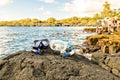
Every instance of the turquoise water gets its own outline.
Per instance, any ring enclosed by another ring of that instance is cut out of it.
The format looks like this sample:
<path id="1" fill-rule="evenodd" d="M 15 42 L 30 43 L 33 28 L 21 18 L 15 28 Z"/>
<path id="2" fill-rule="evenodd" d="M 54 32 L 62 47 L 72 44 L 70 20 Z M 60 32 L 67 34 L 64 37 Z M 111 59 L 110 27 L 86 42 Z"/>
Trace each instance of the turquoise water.
<path id="1" fill-rule="evenodd" d="M 63 40 L 69 42 L 74 45 L 78 45 L 82 44 L 85 40 L 85 39 L 87 36 L 95 34 L 96 33 L 84 33 L 83 31 L 84 27 L 0 27 L 0 58 L 16 52 L 20 50 L 25 50 L 29 51 L 31 48 L 34 40 L 48 39 L 51 40 L 56 39 Z"/>

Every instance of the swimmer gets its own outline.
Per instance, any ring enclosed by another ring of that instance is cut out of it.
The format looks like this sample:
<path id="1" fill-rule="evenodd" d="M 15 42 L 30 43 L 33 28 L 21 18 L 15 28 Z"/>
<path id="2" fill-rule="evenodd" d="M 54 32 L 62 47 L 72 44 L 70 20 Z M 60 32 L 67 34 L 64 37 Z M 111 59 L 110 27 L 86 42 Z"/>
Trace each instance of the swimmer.
<path id="1" fill-rule="evenodd" d="M 16 37 L 17 35 L 18 34 L 14 33 L 13 36 Z"/>
<path id="2" fill-rule="evenodd" d="M 78 36 L 77 35 L 74 31 L 73 34 L 74 36 Z"/>
<path id="3" fill-rule="evenodd" d="M 67 34 L 69 33 L 65 31 L 64 30 L 64 34 L 68 35 Z"/>
<path id="4" fill-rule="evenodd" d="M 58 34 L 60 33 L 55 33 L 56 36 L 60 35 Z"/>

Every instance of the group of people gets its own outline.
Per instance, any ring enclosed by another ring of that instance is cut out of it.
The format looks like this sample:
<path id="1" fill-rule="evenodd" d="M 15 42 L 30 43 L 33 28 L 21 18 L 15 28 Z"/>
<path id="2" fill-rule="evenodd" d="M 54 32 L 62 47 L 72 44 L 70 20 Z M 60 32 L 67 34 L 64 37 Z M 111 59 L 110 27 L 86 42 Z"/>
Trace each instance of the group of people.
<path id="1" fill-rule="evenodd" d="M 112 17 L 110 18 L 108 17 L 97 21 L 98 25 L 102 27 L 101 30 L 100 28 L 99 30 L 97 26 L 97 32 L 99 33 L 106 32 L 111 33 L 115 31 L 116 31 L 120 32 L 120 20 L 116 17 Z"/>

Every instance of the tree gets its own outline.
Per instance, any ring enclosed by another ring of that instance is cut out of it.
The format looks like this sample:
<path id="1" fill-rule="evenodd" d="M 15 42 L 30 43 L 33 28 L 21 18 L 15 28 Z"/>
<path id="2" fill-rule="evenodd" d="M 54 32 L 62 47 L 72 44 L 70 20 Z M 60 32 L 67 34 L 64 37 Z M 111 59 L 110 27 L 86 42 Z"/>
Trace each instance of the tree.
<path id="1" fill-rule="evenodd" d="M 31 25 L 32 26 L 39 26 L 40 25 L 42 21 L 39 20 L 35 18 L 33 20 L 32 18 Z"/>
<path id="2" fill-rule="evenodd" d="M 55 18 L 51 17 L 47 19 L 47 22 L 49 23 L 53 23 L 57 20 Z"/>
<path id="3" fill-rule="evenodd" d="M 100 15 L 99 14 L 95 14 L 93 18 L 96 20 L 100 19 Z"/>
<path id="4" fill-rule="evenodd" d="M 107 0 L 103 6 L 103 11 L 101 12 L 101 16 L 102 18 L 106 17 L 110 17 L 112 13 L 112 12 L 110 8 L 110 4 L 108 2 Z"/>

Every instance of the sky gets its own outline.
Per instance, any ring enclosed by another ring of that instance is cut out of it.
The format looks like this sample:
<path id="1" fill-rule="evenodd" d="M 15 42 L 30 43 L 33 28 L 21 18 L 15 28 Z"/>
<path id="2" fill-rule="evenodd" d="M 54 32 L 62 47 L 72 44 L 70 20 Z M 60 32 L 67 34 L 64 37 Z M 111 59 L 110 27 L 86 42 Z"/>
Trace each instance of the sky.
<path id="1" fill-rule="evenodd" d="M 103 4 L 104 4 L 106 0 L 0 0 L 0 20 L 17 20 L 27 18 L 37 18 L 41 20 L 45 20 L 49 18 L 49 17 L 53 17 L 57 19 L 57 20 L 65 18 L 73 17 L 74 16 L 81 17 L 88 16 L 92 17 L 94 14 L 99 13 L 101 12 L 103 8 Z M 120 0 L 108 0 L 108 1 L 111 5 L 112 10 L 113 9 L 117 9 L 120 8 Z"/>

